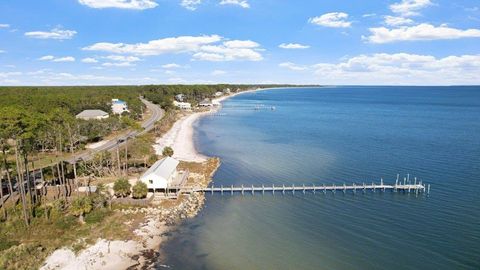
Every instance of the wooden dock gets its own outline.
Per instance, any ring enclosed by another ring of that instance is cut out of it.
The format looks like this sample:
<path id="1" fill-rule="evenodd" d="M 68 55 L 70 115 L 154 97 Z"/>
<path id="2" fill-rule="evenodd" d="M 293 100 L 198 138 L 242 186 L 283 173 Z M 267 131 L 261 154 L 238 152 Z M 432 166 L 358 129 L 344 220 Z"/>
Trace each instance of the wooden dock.
<path id="1" fill-rule="evenodd" d="M 283 185 L 279 186 L 271 185 L 263 185 L 259 186 L 251 185 L 247 186 L 243 185 L 239 186 L 214 186 L 214 185 L 205 188 L 189 186 L 178 187 L 178 191 L 181 193 L 191 193 L 196 192 L 228 194 L 238 193 L 243 195 L 247 193 L 255 194 L 256 193 L 261 193 L 263 194 L 267 192 L 272 194 L 279 193 L 285 194 L 287 192 L 295 193 L 296 192 L 300 192 L 304 193 L 309 192 L 313 193 L 320 192 L 326 193 L 329 192 L 333 193 L 340 192 L 353 192 L 354 194 L 358 192 L 365 193 L 368 191 L 373 192 L 392 192 L 413 193 L 417 194 L 421 193 L 429 195 L 430 189 L 430 185 L 423 184 L 421 181 L 417 183 L 416 177 L 413 183 L 404 179 L 403 183 L 399 183 L 398 178 L 395 184 L 384 184 L 382 179 L 379 184 L 374 182 L 366 183 L 365 182 L 358 184 L 357 183 L 338 185 L 317 185 L 313 184 L 309 185 Z"/>

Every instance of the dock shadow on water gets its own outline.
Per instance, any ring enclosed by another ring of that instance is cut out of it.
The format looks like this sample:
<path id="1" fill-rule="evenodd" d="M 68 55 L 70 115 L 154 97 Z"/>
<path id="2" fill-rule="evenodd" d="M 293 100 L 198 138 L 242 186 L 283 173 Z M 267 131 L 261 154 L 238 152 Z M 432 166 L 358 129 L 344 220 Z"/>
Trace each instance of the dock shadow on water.
<path id="1" fill-rule="evenodd" d="M 338 87 L 337 88 L 274 90 L 241 95 L 229 100 L 223 117 L 204 118 L 199 124 L 196 139 L 199 150 L 206 155 L 220 156 L 222 164 L 214 179 L 215 186 L 248 185 L 300 185 L 310 183 L 343 185 L 343 181 L 361 183 L 367 180 L 385 178 L 385 183 L 394 184 L 397 173 L 410 173 L 426 183 L 433 185 L 429 196 L 388 192 L 340 192 L 323 194 L 322 192 L 268 193 L 212 195 L 206 193 L 206 206 L 198 216 L 184 223 L 160 252 L 166 257 L 161 263 L 172 269 L 436 269 L 480 269 L 480 257 L 476 251 L 480 249 L 480 199 L 478 195 L 480 168 L 480 128 L 477 123 L 480 118 L 480 88 L 467 87 Z M 249 111 L 237 108 L 257 103 L 276 107 L 275 111 Z"/>

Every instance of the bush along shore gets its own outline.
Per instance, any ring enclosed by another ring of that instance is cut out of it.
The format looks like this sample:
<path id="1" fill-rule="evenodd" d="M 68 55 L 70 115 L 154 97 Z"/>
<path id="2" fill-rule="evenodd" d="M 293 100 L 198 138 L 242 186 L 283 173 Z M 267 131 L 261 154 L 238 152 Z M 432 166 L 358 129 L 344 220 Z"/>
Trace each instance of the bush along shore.
<path id="1" fill-rule="evenodd" d="M 71 222 L 81 227 L 86 226 L 92 231 L 98 230 L 98 233 L 80 236 L 68 244 L 58 246 L 41 265 L 36 265 L 43 269 L 143 269 L 151 267 L 160 256 L 159 252 L 161 244 L 171 236 L 177 225 L 186 219 L 195 217 L 203 207 L 206 197 L 203 193 L 181 194 L 178 199 L 162 200 L 155 205 L 143 206 L 115 205 L 108 212 L 108 217 L 103 217 L 93 228 L 90 224 L 92 219 L 96 221 L 96 209 L 85 215 L 84 224 L 79 225 L 78 211 Z M 220 160 L 216 158 L 210 158 L 203 163 L 183 162 L 179 166 L 190 169 L 190 174 L 187 184 L 201 187 L 206 186 L 211 182 L 212 177 L 220 164 Z M 102 228 L 108 228 L 108 233 L 103 233 Z"/>

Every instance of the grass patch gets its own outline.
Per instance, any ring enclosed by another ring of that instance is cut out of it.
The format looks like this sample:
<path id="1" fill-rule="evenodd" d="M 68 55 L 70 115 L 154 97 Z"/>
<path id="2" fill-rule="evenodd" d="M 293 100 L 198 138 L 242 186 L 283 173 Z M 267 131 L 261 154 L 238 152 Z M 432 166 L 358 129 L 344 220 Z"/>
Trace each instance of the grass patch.
<path id="1" fill-rule="evenodd" d="M 19 211 L 17 211 L 18 215 L 11 215 L 8 221 L 0 222 L 0 269 L 38 269 L 49 255 L 54 251 L 62 247 L 67 247 L 77 252 L 84 248 L 88 244 L 93 244 L 100 238 L 111 240 L 126 240 L 135 239 L 132 224 L 137 224 L 143 220 L 143 214 L 135 214 L 127 215 L 117 211 L 113 211 L 106 208 L 96 208 L 85 216 L 85 223 L 81 224 L 78 218 L 70 214 L 67 208 L 58 207 L 55 213 L 52 212 L 48 220 L 45 215 L 39 215 L 39 217 L 32 219 L 30 227 L 25 227 Z"/>
<path id="2" fill-rule="evenodd" d="M 107 216 L 111 215 L 111 211 L 110 211 L 106 209 L 96 209 L 94 210 L 85 216 L 85 222 L 88 224 L 93 224 L 102 222 Z"/>

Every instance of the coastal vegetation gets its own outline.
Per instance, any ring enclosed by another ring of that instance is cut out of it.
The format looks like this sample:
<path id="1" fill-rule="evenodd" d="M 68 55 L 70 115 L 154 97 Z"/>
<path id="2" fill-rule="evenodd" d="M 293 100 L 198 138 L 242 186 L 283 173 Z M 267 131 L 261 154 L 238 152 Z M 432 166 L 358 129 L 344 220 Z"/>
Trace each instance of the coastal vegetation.
<path id="1" fill-rule="evenodd" d="M 164 156 L 168 156 L 169 157 L 173 156 L 174 152 L 174 150 L 170 147 L 168 146 L 164 148 L 162 152 L 163 157 Z"/>
<path id="2" fill-rule="evenodd" d="M 67 245 L 80 249 L 98 237 L 121 239 L 131 237 L 131 231 L 125 228 L 126 217 L 121 217 L 114 210 L 125 206 L 121 204 L 112 207 L 112 196 L 102 184 L 113 183 L 114 194 L 119 197 L 125 197 L 131 194 L 134 199 L 146 198 L 146 186 L 141 184 L 131 186 L 127 180 L 129 176 L 139 174 L 158 159 L 152 147 L 155 138 L 169 130 L 179 117 L 179 113 L 171 105 L 174 95 L 181 93 L 185 95 L 187 100 L 194 103 L 226 87 L 243 90 L 255 86 L 181 86 L 174 86 L 68 87 L 0 87 L 0 227 L 0 269 L 36 268 L 49 253 L 62 246 Z M 108 138 L 112 138 L 128 130 L 141 130 L 140 124 L 145 112 L 144 104 L 139 100 L 140 96 L 161 105 L 165 111 L 164 117 L 156 123 L 153 130 L 126 142 L 112 151 L 100 151 L 88 160 L 74 160 L 68 159 L 85 152 L 85 144 Z M 128 102 L 130 113 L 101 120 L 84 120 L 75 118 L 76 114 L 85 109 L 100 109 L 111 113 L 110 104 L 112 98 L 119 98 Z M 97 185 L 97 192 L 79 192 L 80 187 L 90 187 L 93 183 Z M 173 149 L 169 148 L 163 155 L 173 156 Z M 202 166 L 189 165 L 195 167 L 190 171 L 200 170 Z M 84 243 L 77 244 L 77 239 L 86 239 Z"/>
<path id="3" fill-rule="evenodd" d="M 146 197 L 148 192 L 148 188 L 146 184 L 140 181 L 138 181 L 132 188 L 132 197 L 135 199 L 142 199 Z"/>
<path id="4" fill-rule="evenodd" d="M 113 187 L 114 192 L 115 196 L 120 197 L 125 197 L 129 195 L 131 191 L 131 185 L 128 181 L 128 180 L 124 178 L 119 178 L 121 179 L 116 180 Z"/>

